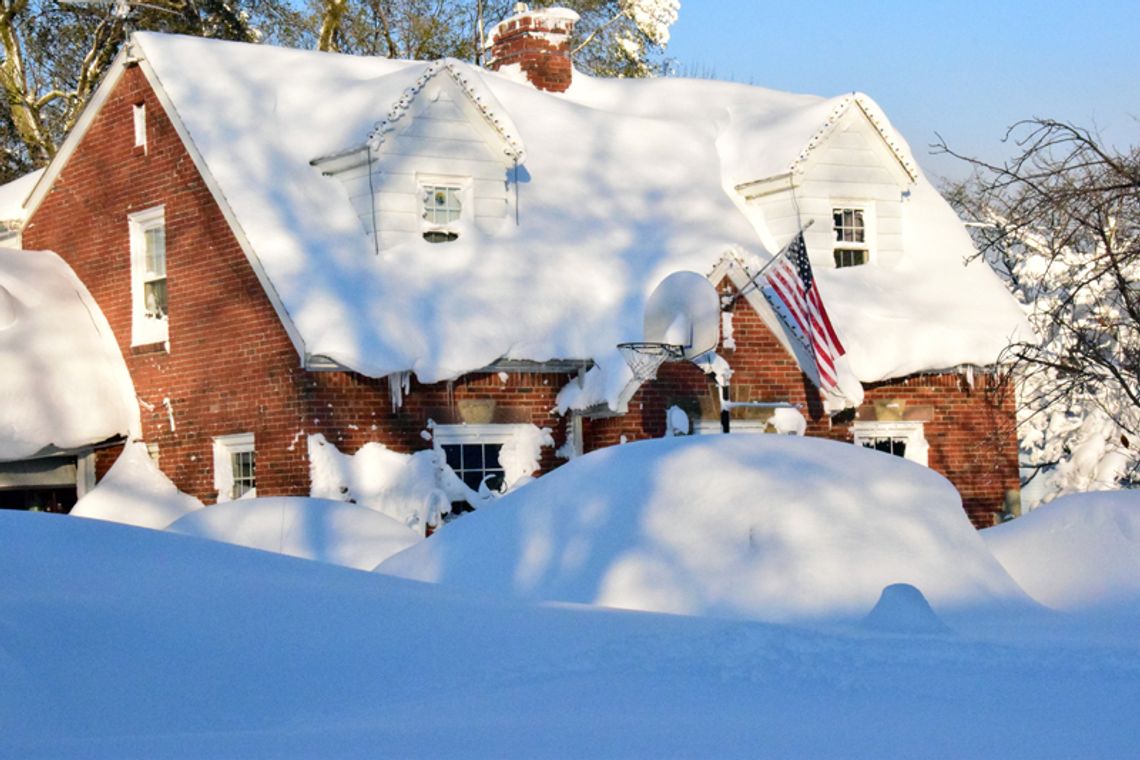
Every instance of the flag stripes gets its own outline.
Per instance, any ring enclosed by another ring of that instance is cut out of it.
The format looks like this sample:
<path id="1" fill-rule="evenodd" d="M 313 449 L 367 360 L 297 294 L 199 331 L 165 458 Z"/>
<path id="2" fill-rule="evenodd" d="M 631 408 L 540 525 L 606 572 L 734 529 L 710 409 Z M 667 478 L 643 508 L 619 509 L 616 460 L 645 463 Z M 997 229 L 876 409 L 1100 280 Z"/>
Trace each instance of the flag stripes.
<path id="1" fill-rule="evenodd" d="M 776 311 L 786 322 L 789 314 L 793 323 L 788 325 L 801 339 L 815 361 L 821 390 L 839 392 L 836 363 L 845 352 L 827 314 L 814 281 L 802 230 L 764 274 L 766 289 L 771 291 L 770 302 L 775 297 L 784 308 Z"/>

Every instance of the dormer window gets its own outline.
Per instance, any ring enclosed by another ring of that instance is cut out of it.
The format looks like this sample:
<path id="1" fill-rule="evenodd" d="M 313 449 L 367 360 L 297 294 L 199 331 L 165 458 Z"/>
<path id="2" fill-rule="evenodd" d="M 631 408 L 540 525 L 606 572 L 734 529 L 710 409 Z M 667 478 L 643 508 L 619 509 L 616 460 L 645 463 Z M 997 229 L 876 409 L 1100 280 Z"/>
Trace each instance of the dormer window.
<path id="1" fill-rule="evenodd" d="M 840 268 L 864 265 L 870 260 L 870 252 L 869 213 L 864 207 L 847 207 L 833 208 L 833 224 L 835 235 L 834 251 L 835 268 Z"/>
<path id="2" fill-rule="evenodd" d="M 422 188 L 422 200 L 424 229 L 423 238 L 429 242 L 436 243 L 453 241 L 458 238 L 457 226 L 462 215 L 461 187 L 457 185 L 441 184 L 424 184 Z"/>

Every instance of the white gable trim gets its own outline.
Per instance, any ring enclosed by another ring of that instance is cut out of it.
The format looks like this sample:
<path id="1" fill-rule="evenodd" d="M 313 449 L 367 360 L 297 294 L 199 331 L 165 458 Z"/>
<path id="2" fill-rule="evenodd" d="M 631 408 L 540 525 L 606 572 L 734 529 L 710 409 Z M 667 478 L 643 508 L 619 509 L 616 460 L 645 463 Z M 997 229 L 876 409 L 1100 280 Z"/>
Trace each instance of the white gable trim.
<path id="1" fill-rule="evenodd" d="M 444 58 L 429 64 L 415 83 L 405 91 L 397 102 L 393 105 L 386 118 L 377 123 L 367 139 L 367 144 L 377 152 L 389 133 L 393 131 L 402 117 L 408 113 L 413 102 L 426 85 L 440 73 L 445 73 L 481 116 L 484 123 L 502 142 L 504 156 L 511 162 L 522 163 L 525 157 L 525 149 L 517 130 L 501 105 L 488 89 L 476 85 L 475 79 L 461 70 L 464 64 L 454 59 Z"/>
<path id="2" fill-rule="evenodd" d="M 904 144 L 898 139 L 882 111 L 870 98 L 861 93 L 853 93 L 843 97 L 828 116 L 823 126 L 816 132 L 789 166 L 786 172 L 737 184 L 734 189 L 749 200 L 798 187 L 807 162 L 818 147 L 825 143 L 840 123 L 845 115 L 853 106 L 873 128 L 888 149 L 909 182 L 917 182 L 919 171 L 917 164 Z"/>
<path id="3" fill-rule="evenodd" d="M 825 123 L 812 137 L 799 155 L 793 162 L 789 170 L 794 173 L 802 172 L 805 163 L 817 147 L 824 143 L 853 105 L 871 125 L 889 149 L 911 182 L 918 181 L 918 166 L 903 145 L 894 135 L 884 114 L 872 100 L 862 93 L 852 93 L 841 98 L 839 103 L 829 115 Z"/>
<path id="4" fill-rule="evenodd" d="M 167 115 L 199 174 L 225 219 L 290 340 L 303 367 L 307 356 L 303 339 L 266 272 L 233 211 L 207 165 L 155 71 L 144 57 L 140 57 L 139 66 Z"/>

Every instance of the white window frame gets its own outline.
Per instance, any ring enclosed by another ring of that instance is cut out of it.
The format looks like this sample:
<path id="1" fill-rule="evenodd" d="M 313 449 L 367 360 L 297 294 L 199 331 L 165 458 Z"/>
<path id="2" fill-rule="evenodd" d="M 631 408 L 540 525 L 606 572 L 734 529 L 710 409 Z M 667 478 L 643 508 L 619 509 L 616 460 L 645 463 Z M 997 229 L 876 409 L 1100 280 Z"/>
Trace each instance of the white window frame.
<path id="1" fill-rule="evenodd" d="M 925 466 L 929 466 L 928 450 L 929 446 L 924 434 L 924 423 L 912 421 L 855 421 L 852 426 L 853 443 L 858 446 L 862 446 L 867 442 L 872 442 L 876 439 L 882 438 L 901 439 L 905 441 L 906 449 L 904 458 Z"/>
<path id="2" fill-rule="evenodd" d="M 446 461 L 443 445 L 486 444 L 500 444 L 505 446 L 531 426 L 526 424 L 489 424 L 473 424 L 435 425 L 432 429 L 433 447 L 439 455 L 442 462 Z M 509 490 L 515 482 L 510 480 L 507 468 L 500 458 L 500 469 L 504 471 L 503 491 Z"/>
<path id="3" fill-rule="evenodd" d="M 146 115 L 146 107 L 144 102 L 133 106 L 132 111 L 132 119 L 134 134 L 134 146 L 143 148 L 145 150 L 147 146 Z"/>
<path id="4" fill-rule="evenodd" d="M 165 208 L 161 205 L 128 215 L 131 267 L 132 317 L 132 347 L 165 342 L 169 339 L 168 323 L 169 293 L 167 289 L 167 314 L 160 316 L 147 315 L 146 300 L 146 285 L 161 280 L 165 282 L 168 278 L 168 270 L 165 240 Z M 147 233 L 156 229 L 163 229 L 163 274 L 159 278 L 147 272 Z"/>
<path id="5" fill-rule="evenodd" d="M 421 224 L 421 234 L 425 236 L 431 233 L 438 233 L 458 237 L 474 216 L 473 200 L 471 191 L 472 183 L 471 179 L 445 175 L 417 174 L 417 207 Z M 427 195 L 438 190 L 452 190 L 457 205 L 455 210 L 456 218 L 442 223 L 428 219 Z"/>
<path id="6" fill-rule="evenodd" d="M 875 222 L 873 208 L 873 204 L 863 201 L 833 200 L 831 204 L 831 222 L 833 261 L 836 268 L 846 268 L 870 264 L 874 260 L 875 248 Z M 848 211 L 862 213 L 864 241 L 843 241 L 838 239 L 840 227 L 836 226 L 834 218 L 836 214 Z M 849 265 L 845 267 L 840 267 L 835 259 L 839 252 L 845 250 L 864 251 L 864 262 L 860 265 Z"/>
<path id="7" fill-rule="evenodd" d="M 217 492 L 216 502 L 221 503 L 236 499 L 233 492 L 235 478 L 233 459 L 235 455 L 247 453 L 254 454 L 254 480 L 252 488 L 240 494 L 236 498 L 256 498 L 256 460 L 255 437 L 253 433 L 240 433 L 215 437 L 213 444 L 214 472 L 214 485 Z"/>
<path id="8" fill-rule="evenodd" d="M 730 434 L 742 433 L 747 434 L 771 434 L 768 420 L 754 419 L 731 419 L 730 424 Z M 723 434 L 723 427 L 720 419 L 710 419 L 700 418 L 692 421 L 692 435 L 701 435 Z"/>

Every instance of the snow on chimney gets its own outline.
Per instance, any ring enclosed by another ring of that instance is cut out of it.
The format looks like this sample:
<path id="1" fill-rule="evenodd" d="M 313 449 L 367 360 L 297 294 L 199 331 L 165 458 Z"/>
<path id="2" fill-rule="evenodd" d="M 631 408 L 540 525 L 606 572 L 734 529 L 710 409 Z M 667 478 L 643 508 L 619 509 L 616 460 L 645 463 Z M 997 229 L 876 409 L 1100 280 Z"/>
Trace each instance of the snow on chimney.
<path id="1" fill-rule="evenodd" d="M 532 85 L 539 89 L 554 92 L 563 92 L 570 86 L 572 78 L 570 36 L 579 17 L 575 11 L 558 7 L 530 11 L 526 3 L 515 4 L 514 14 L 497 25 L 492 34 L 490 68 L 497 71 L 504 66 L 518 65 Z"/>

